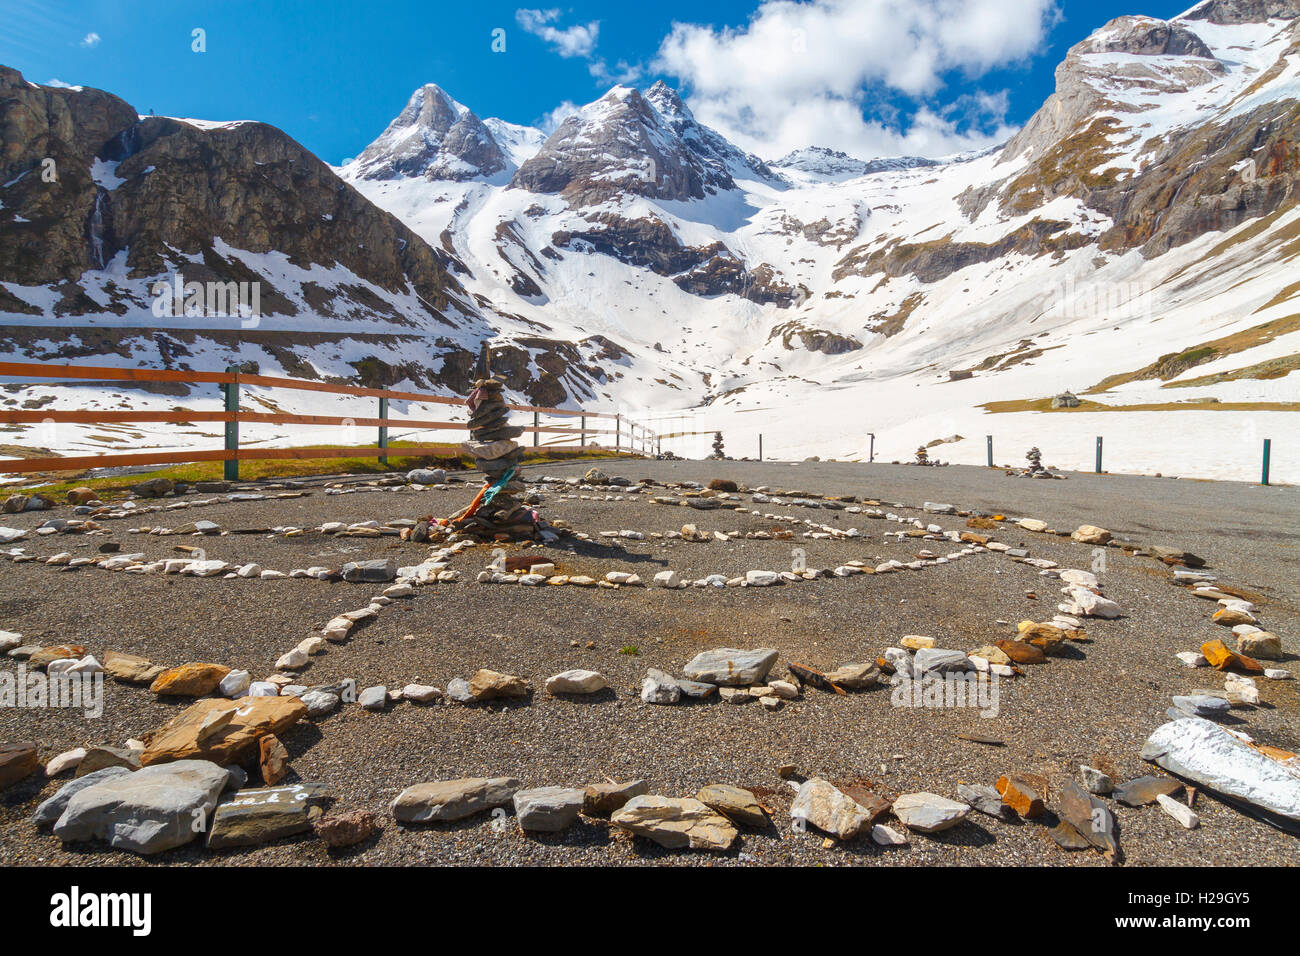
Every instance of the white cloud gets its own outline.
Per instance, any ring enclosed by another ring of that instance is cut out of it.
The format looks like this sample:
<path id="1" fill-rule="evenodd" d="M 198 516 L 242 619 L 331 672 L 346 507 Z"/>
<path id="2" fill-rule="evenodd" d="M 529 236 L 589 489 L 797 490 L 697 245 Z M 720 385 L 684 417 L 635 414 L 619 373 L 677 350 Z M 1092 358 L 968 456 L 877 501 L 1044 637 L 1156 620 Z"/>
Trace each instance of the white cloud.
<path id="1" fill-rule="evenodd" d="M 560 14 L 558 9 L 541 10 L 540 9 L 516 9 L 515 20 L 521 28 L 545 41 L 561 56 L 567 58 L 575 57 L 590 58 L 595 50 L 599 29 L 599 20 L 584 24 L 577 24 L 561 29 L 554 25 Z"/>
<path id="2" fill-rule="evenodd" d="M 534 125 L 548 136 L 560 126 L 564 120 L 580 111 L 581 107 L 573 102 L 568 99 L 535 121 Z"/>
<path id="3" fill-rule="evenodd" d="M 1006 93 L 972 92 L 942 107 L 931 103 L 952 71 L 972 77 L 1025 59 L 1040 49 L 1058 12 L 1051 0 L 763 0 L 746 26 L 736 29 L 676 23 L 660 47 L 654 69 L 679 78 L 688 91 L 688 103 L 701 121 L 715 127 L 743 147 L 772 158 L 800 146 L 825 145 L 863 157 L 907 153 L 936 156 L 995 143 L 1014 131 L 1006 123 Z M 919 103 L 909 115 L 863 118 L 871 96 L 883 92 Z"/>
<path id="4" fill-rule="evenodd" d="M 99 34 L 95 32 L 90 32 L 81 40 L 80 45 L 85 48 L 93 48 L 98 46 L 101 41 L 101 38 Z"/>

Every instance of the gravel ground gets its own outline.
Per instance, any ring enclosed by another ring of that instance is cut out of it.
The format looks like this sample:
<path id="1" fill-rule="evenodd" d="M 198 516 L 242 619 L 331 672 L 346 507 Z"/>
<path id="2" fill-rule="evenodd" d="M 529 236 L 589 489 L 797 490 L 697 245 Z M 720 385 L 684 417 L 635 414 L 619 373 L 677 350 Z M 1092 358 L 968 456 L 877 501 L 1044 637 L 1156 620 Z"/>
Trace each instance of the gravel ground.
<path id="1" fill-rule="evenodd" d="M 1041 773 L 1055 790 L 1086 761 L 1123 780 L 1151 771 L 1137 754 L 1175 694 L 1222 683 L 1213 671 L 1185 669 L 1172 655 L 1228 633 L 1208 620 L 1215 606 L 1173 586 L 1164 565 L 1111 548 L 1102 580 L 1104 592 L 1125 610 L 1121 621 L 1087 621 L 1088 640 L 1002 687 L 997 713 L 893 707 L 887 686 L 840 698 L 812 689 L 774 714 L 750 704 L 646 705 L 635 692 L 648 665 L 676 672 L 701 649 L 768 645 L 781 651 L 774 677 L 792 660 L 823 668 L 875 657 L 905 634 L 932 634 L 939 646 L 968 650 L 1014 631 L 1011 621 L 1052 618 L 1060 582 L 993 552 L 919 570 L 765 588 L 686 590 L 535 588 L 471 583 L 490 556 L 475 548 L 453 559 L 465 581 L 419 588 L 313 660 L 304 684 L 356 678 L 358 686 L 445 682 L 481 667 L 527 676 L 537 691 L 529 703 L 471 706 L 397 704 L 381 714 L 351 706 L 286 734 L 295 779 L 325 784 L 339 809 L 370 808 L 383 820 L 383 834 L 352 850 L 335 853 L 310 835 L 254 850 L 209 853 L 196 843 L 147 861 L 97 845 L 68 845 L 32 827 L 27 817 L 59 784 L 36 775 L 0 794 L 0 864 L 142 863 L 254 865 L 355 863 L 640 864 L 1106 865 L 1097 854 L 1060 851 L 1040 821 L 1005 823 L 976 814 L 953 830 L 885 851 L 866 839 L 824 847 L 821 835 L 793 833 L 788 822 L 791 791 L 775 772 L 785 762 L 830 779 L 864 779 L 888 794 L 924 789 L 955 798 L 958 782 L 991 784 L 1004 772 Z M 1018 480 L 984 469 L 798 463 L 641 462 L 601 465 L 613 474 L 669 481 L 728 477 L 746 484 L 877 498 L 911 519 L 924 500 L 1045 521 L 1062 530 L 1091 522 L 1137 542 L 1180 546 L 1205 557 L 1222 580 L 1253 592 L 1264 625 L 1282 635 L 1288 669 L 1297 669 L 1299 492 L 1292 488 L 1085 475 L 1058 482 Z M 128 575 L 0 562 L 0 625 L 33 643 L 78 642 L 98 655 L 109 649 L 140 654 L 167 665 L 202 659 L 269 675 L 275 660 L 337 613 L 363 606 L 381 587 L 300 580 L 230 580 Z M 645 777 L 655 793 L 685 797 L 712 782 L 753 788 L 774 811 L 774 827 L 747 831 L 728 855 L 670 852 L 588 820 L 560 835 L 529 836 L 480 816 L 454 825 L 398 827 L 386 810 L 393 797 L 413 782 L 482 775 L 510 775 L 533 787 Z M 210 557 L 282 570 L 390 555 L 414 565 L 428 549 L 392 539 L 229 535 L 204 539 L 129 535 L 129 526 L 209 519 L 229 530 L 447 514 L 465 505 L 466 488 L 325 496 L 318 485 L 310 496 L 291 500 L 230 503 L 107 523 L 123 550 L 162 559 L 178 544 L 202 545 Z M 913 558 L 922 547 L 944 554 L 957 548 L 943 542 L 883 539 L 901 525 L 828 510 L 762 505 L 763 510 L 865 532 L 862 540 L 687 542 L 649 539 L 542 549 L 565 573 L 676 570 L 685 577 L 789 567 L 793 546 L 805 549 L 809 567 Z M 1186 831 L 1158 808 L 1115 808 L 1127 864 L 1293 864 L 1297 840 L 1202 795 L 1200 830 Z M 0 709 L 0 740 L 35 739 L 44 759 L 78 745 L 115 744 L 155 728 L 183 707 L 108 681 L 103 715 L 92 721 L 73 711 Z M 542 510 L 594 535 L 603 530 L 668 531 L 690 520 L 705 531 L 802 529 L 755 516 L 654 505 L 644 495 L 618 501 L 568 499 L 547 491 Z M 1264 743 L 1300 751 L 1300 681 L 1260 682 L 1264 706 L 1233 711 L 1232 723 Z M 1091 547 L 1005 525 L 994 538 L 1070 567 L 1090 567 Z M 575 666 L 601 671 L 612 687 L 588 700 L 550 699 L 539 689 L 548 676 Z M 106 538 L 60 536 L 23 542 L 34 554 L 92 554 Z M 49 514 L 5 516 L 0 525 L 32 528 Z M 530 474 L 580 475 L 585 465 L 531 467 Z M 961 732 L 999 738 L 999 748 L 957 739 Z M 965 530 L 964 518 L 926 516 L 946 529 Z"/>

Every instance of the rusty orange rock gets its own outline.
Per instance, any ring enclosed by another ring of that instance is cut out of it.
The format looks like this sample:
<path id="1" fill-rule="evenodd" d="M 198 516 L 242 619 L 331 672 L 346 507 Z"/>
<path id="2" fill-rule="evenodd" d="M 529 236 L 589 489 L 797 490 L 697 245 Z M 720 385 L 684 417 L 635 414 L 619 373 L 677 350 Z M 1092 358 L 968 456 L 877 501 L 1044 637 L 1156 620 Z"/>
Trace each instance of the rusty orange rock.
<path id="1" fill-rule="evenodd" d="M 1262 673 L 1264 668 L 1258 661 L 1232 651 L 1219 638 L 1205 643 L 1201 646 L 1201 652 L 1210 665 L 1220 670 L 1225 670 L 1230 668 L 1250 673 Z"/>
<path id="2" fill-rule="evenodd" d="M 27 662 L 29 668 L 43 669 L 56 660 L 78 658 L 85 656 L 86 650 L 84 646 L 71 644 L 62 644 L 43 647 L 31 655 Z"/>
<path id="3" fill-rule="evenodd" d="M 1045 812 L 1045 806 L 1043 800 L 1036 790 L 1022 777 L 1014 775 L 1004 775 L 997 780 L 996 787 L 1004 804 L 1008 806 L 1023 818 L 1036 818 Z"/>
<path id="4" fill-rule="evenodd" d="M 281 782 L 288 774 L 289 755 L 286 748 L 275 734 L 269 733 L 259 739 L 259 762 L 263 780 L 267 786 L 274 786 Z"/>
<path id="5" fill-rule="evenodd" d="M 1016 640 L 1022 643 L 1027 643 L 1039 648 L 1046 652 L 1050 651 L 1065 639 L 1064 629 L 1048 623 L 1033 623 L 1026 627 L 1021 629 Z"/>
<path id="6" fill-rule="evenodd" d="M 164 671 L 156 677 L 150 686 L 150 691 L 158 695 L 200 697 L 213 692 L 231 669 L 221 665 L 206 663 L 188 663 Z"/>
<path id="7" fill-rule="evenodd" d="M 279 736 L 307 715 L 307 707 L 298 698 L 289 696 L 246 697 L 234 702 L 223 699 L 209 699 L 196 702 L 166 724 L 148 736 L 141 762 L 143 766 L 185 759 L 206 759 L 222 765 L 233 762 L 250 764 L 261 759 L 260 740 L 269 734 Z M 213 732 L 209 718 L 213 711 L 224 711 L 234 704 L 234 716 Z"/>
<path id="8" fill-rule="evenodd" d="M 993 646 L 999 647 L 1013 662 L 1020 664 L 1034 664 L 1043 663 L 1046 658 L 1042 649 L 1033 645 L 1020 641 L 1013 641 L 1000 639 L 993 642 Z"/>

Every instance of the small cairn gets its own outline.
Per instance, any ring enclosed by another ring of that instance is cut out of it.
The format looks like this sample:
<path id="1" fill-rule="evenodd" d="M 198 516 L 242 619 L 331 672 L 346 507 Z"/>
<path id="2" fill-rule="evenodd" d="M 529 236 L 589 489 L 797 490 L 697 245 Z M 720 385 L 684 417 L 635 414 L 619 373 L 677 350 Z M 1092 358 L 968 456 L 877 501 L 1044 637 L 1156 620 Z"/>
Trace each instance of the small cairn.
<path id="1" fill-rule="evenodd" d="M 723 460 L 727 457 L 725 453 L 723 442 L 723 434 L 719 431 L 716 432 L 712 443 L 713 453 L 709 458 L 717 460 Z"/>
<path id="2" fill-rule="evenodd" d="M 1047 479 L 1051 479 L 1065 477 L 1055 474 L 1042 464 L 1042 454 L 1038 446 L 1033 446 L 1025 455 L 1029 465 L 1019 473 L 1021 477 Z"/>

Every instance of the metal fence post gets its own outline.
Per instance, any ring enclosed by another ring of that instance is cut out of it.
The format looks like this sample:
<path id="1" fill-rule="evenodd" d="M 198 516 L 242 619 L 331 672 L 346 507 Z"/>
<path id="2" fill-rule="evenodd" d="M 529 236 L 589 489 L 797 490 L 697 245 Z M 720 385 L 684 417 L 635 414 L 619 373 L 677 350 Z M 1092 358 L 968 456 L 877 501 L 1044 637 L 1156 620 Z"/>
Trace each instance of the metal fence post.
<path id="1" fill-rule="evenodd" d="M 761 463 L 763 460 L 763 436 L 761 432 L 758 436 L 758 459 Z"/>
<path id="2" fill-rule="evenodd" d="M 533 411 L 533 446 L 538 448 L 540 441 L 540 423 L 539 412 Z"/>
<path id="3" fill-rule="evenodd" d="M 580 446 L 585 448 L 586 442 L 586 416 L 582 415 L 580 418 L 580 427 L 581 431 L 580 436 Z"/>
<path id="4" fill-rule="evenodd" d="M 987 460 L 987 466 L 991 468 L 994 467 L 993 452 L 993 436 L 987 434 L 986 438 Z"/>
<path id="5" fill-rule="evenodd" d="M 388 428 L 385 423 L 378 428 L 378 448 L 386 450 L 388 446 Z M 386 423 L 388 418 L 388 398 L 382 395 L 379 399 L 379 418 Z M 388 458 L 386 454 L 381 454 L 378 460 L 380 465 L 386 467 L 388 463 Z"/>
<path id="6" fill-rule="evenodd" d="M 226 367 L 226 372 L 234 375 L 234 381 L 222 386 L 225 396 L 225 411 L 237 415 L 239 408 L 239 390 L 238 379 L 239 367 L 234 365 Z M 225 423 L 225 450 L 237 452 L 239 447 L 239 427 L 237 417 Z M 224 463 L 224 479 L 230 481 L 239 480 L 239 459 L 227 459 Z"/>
<path id="7" fill-rule="evenodd" d="M 1261 481 L 1261 485 L 1265 486 L 1269 485 L 1269 477 L 1271 446 L 1271 439 L 1263 439 L 1263 457 Z"/>
<path id="8" fill-rule="evenodd" d="M 1095 471 L 1098 475 L 1102 473 L 1103 436 L 1097 436 L 1096 441 L 1096 454 Z"/>

